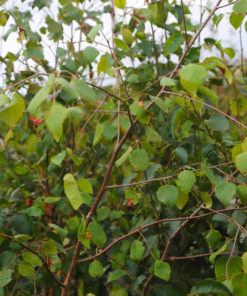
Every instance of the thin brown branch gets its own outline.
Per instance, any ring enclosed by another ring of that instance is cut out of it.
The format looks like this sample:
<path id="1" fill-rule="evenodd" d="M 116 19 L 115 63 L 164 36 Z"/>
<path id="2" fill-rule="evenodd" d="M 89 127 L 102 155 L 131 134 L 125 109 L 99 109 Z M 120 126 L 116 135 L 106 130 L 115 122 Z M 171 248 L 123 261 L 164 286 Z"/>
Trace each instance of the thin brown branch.
<path id="1" fill-rule="evenodd" d="M 172 175 L 163 177 L 156 178 L 144 180 L 143 181 L 135 182 L 131 183 L 123 184 L 112 185 L 106 186 L 105 190 L 109 189 L 125 187 L 130 187 L 145 184 L 153 182 L 162 181 L 163 181 L 177 177 L 180 174 L 176 174 Z M 226 166 L 233 164 L 233 162 L 227 162 L 225 163 L 216 165 L 208 167 L 208 168 L 213 169 L 213 168 L 218 169 L 216 168 L 228 165 Z M 195 172 L 203 170 L 204 169 L 194 169 L 193 172 Z M 237 181 L 241 184 L 245 184 L 243 182 Z M 222 173 L 224 172 L 220 170 L 221 174 Z"/>
<path id="2" fill-rule="evenodd" d="M 200 104 L 205 106 L 205 107 L 209 108 L 226 117 L 240 126 L 247 130 L 247 126 L 242 123 L 232 116 L 231 116 L 217 108 L 213 106 L 198 100 L 183 94 L 163 90 L 165 91 L 162 92 L 168 95 L 172 95 L 181 97 Z"/>
<path id="3" fill-rule="evenodd" d="M 183 0 L 181 0 L 181 1 L 182 17 L 184 26 L 185 38 L 186 47 L 188 47 L 188 43 L 189 45 L 187 30 L 186 21 L 184 9 Z"/>
<path id="4" fill-rule="evenodd" d="M 208 213 L 207 213 L 195 216 L 183 217 L 171 218 L 167 218 L 155 221 L 152 222 L 136 229 L 131 232 L 124 235 L 116 239 L 106 247 L 102 250 L 96 254 L 92 256 L 87 258 L 80 259 L 76 262 L 81 263 L 91 261 L 98 257 L 102 255 L 110 249 L 116 244 L 125 239 L 129 237 L 153 226 L 157 224 L 163 223 L 167 223 L 177 221 L 186 221 L 204 218 L 213 214 L 212 212 Z M 219 213 L 237 210 L 247 210 L 247 205 L 246 207 L 238 208 L 233 208 L 223 209 L 218 211 Z"/>
<path id="5" fill-rule="evenodd" d="M 165 260 L 169 261 L 186 260 L 195 259 L 197 258 L 208 257 L 212 255 L 212 253 L 206 253 L 202 254 L 199 254 L 187 256 L 182 256 L 178 257 L 174 256 L 167 257 L 167 259 Z M 244 252 L 244 251 L 242 252 L 222 252 L 218 255 L 230 255 L 228 254 L 236 255 L 240 255 L 246 252 Z"/>
<path id="6" fill-rule="evenodd" d="M 0 236 L 8 239 L 17 243 L 25 249 L 29 251 L 34 254 L 40 258 L 43 264 L 54 281 L 58 283 L 61 287 L 64 287 L 64 284 L 58 279 L 55 276 L 51 271 L 45 259 L 37 252 L 32 249 L 28 246 L 20 242 L 13 237 L 5 234 L 4 233 L 0 233 Z"/>

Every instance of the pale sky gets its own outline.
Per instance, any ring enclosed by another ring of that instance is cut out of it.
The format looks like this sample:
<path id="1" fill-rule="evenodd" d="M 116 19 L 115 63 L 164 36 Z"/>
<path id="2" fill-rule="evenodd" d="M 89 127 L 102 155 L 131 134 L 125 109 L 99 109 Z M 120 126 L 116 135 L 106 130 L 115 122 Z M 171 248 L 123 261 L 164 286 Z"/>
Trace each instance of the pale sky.
<path id="1" fill-rule="evenodd" d="M 224 17 L 217 29 L 212 28 L 212 22 L 204 29 L 201 35 L 201 41 L 206 37 L 212 37 L 219 41 L 221 40 L 223 47 L 233 47 L 236 51 L 236 56 L 235 60 L 239 59 L 240 51 L 240 45 L 239 28 L 237 31 L 230 25 L 229 20 L 230 13 L 232 12 L 232 5 L 216 11 L 217 15 L 223 12 Z M 212 8 L 216 0 L 183 0 L 184 2 L 188 6 L 191 11 L 193 24 L 199 24 L 200 20 L 200 5 L 202 2 L 202 7 Z M 11 33 L 11 34 L 7 41 L 0 39 L 0 53 L 3 57 L 10 51 L 16 54 L 21 48 L 21 44 L 16 42 L 17 33 Z M 47 12 L 39 12 L 36 7 L 33 11 L 35 19 L 31 27 L 37 30 L 44 25 L 44 19 Z M 44 53 L 46 58 L 51 61 L 54 61 L 54 53 L 56 49 L 52 41 L 46 39 L 44 46 L 45 50 Z M 4 9 L 11 9 L 14 5 L 19 7 L 20 10 L 25 10 L 27 6 L 31 1 L 25 1 L 24 3 L 20 0 L 9 0 L 4 5 Z M 108 39 L 111 39 L 111 20 L 109 14 L 104 14 L 104 23 L 103 32 Z M 145 0 L 127 0 L 127 7 L 144 7 Z M 244 26 L 245 20 L 242 25 L 242 39 L 244 47 L 244 55 L 247 56 L 247 50 L 246 46 L 247 36 Z M 92 6 L 96 9 L 102 4 L 96 0 L 89 2 L 85 0 L 86 5 Z M 215 55 L 215 51 L 204 50 L 202 56 L 203 58 L 208 56 Z M 54 0 L 50 11 L 56 14 L 57 0 Z M 160 40 L 162 30 L 158 29 L 155 34 L 157 40 Z M 96 48 L 104 53 L 106 51 L 106 47 L 96 45 Z M 97 42 L 106 43 L 102 35 L 96 38 Z M 6 27 L 0 27 L 0 36 L 2 37 L 6 31 Z M 124 11 L 117 9 L 116 17 L 116 21 Z M 169 15 L 168 19 L 168 23 L 174 21 L 173 15 Z M 21 70 L 23 66 L 20 62 L 17 70 Z M 85 42 L 81 44 L 81 48 L 88 46 Z M 228 0 L 223 0 L 221 5 L 227 4 Z M 206 11 L 202 19 L 205 19 L 208 13 Z M 0 74 L 2 70 L 1 63 L 0 65 Z M 9 20 L 7 24 L 11 24 L 11 20 Z M 76 32 L 74 29 L 75 38 L 76 40 Z M 70 30 L 65 33 L 70 34 Z M 147 23 L 147 31 L 149 29 Z M 79 25 L 75 25 L 76 28 Z"/>

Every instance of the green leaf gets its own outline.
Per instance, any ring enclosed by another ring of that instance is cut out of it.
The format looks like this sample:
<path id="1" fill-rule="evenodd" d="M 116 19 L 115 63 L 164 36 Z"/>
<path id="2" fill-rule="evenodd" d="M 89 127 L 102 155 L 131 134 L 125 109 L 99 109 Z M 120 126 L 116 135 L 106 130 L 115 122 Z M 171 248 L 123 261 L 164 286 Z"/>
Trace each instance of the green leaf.
<path id="1" fill-rule="evenodd" d="M 176 186 L 170 185 L 160 186 L 157 192 L 157 196 L 160 202 L 164 203 L 165 204 L 170 207 L 174 206 L 175 205 L 178 198 L 178 190 Z"/>
<path id="2" fill-rule="evenodd" d="M 25 53 L 24 54 L 26 53 L 27 58 L 34 58 L 38 60 L 40 60 L 44 59 L 43 51 L 41 47 L 31 47 L 27 48 Z"/>
<path id="3" fill-rule="evenodd" d="M 126 0 L 115 0 L 114 3 L 115 6 L 120 9 L 124 9 L 126 5 Z"/>
<path id="4" fill-rule="evenodd" d="M 101 263 L 99 262 L 101 261 L 95 260 L 94 262 L 90 263 L 89 268 L 89 275 L 94 278 L 97 277 L 101 277 L 103 274 L 103 267 Z"/>
<path id="5" fill-rule="evenodd" d="M 131 114 L 135 115 L 138 119 L 141 122 L 147 124 L 149 123 L 149 114 L 146 109 L 135 102 L 133 102 L 130 106 L 130 110 Z"/>
<path id="6" fill-rule="evenodd" d="M 118 286 L 114 286 L 111 291 L 111 294 L 109 295 L 114 296 L 128 296 L 128 295 L 127 291 L 123 288 Z"/>
<path id="7" fill-rule="evenodd" d="M 102 221 L 106 219 L 109 215 L 111 211 L 111 209 L 109 207 L 105 206 L 98 208 L 97 211 L 97 221 Z"/>
<path id="8" fill-rule="evenodd" d="M 130 46 L 131 46 L 134 41 L 134 39 L 132 35 L 132 33 L 129 29 L 125 28 L 122 28 L 121 33 L 124 41 Z"/>
<path id="9" fill-rule="evenodd" d="M 13 97 L 11 102 L 10 105 L 3 109 L 1 113 L 1 117 L 2 121 L 6 123 L 7 125 L 11 127 L 15 127 L 17 122 L 20 120 L 23 115 L 23 112 L 25 108 L 25 102 L 23 98 L 19 95 L 15 94 Z"/>
<path id="10" fill-rule="evenodd" d="M 88 227 L 88 230 L 92 236 L 92 240 L 97 246 L 102 247 L 103 247 L 106 242 L 107 238 L 105 233 L 102 227 L 96 222 L 91 222 Z"/>
<path id="11" fill-rule="evenodd" d="M 188 65 L 187 65 L 181 70 L 179 74 L 180 78 L 180 81 L 185 90 L 192 92 L 192 93 L 196 93 L 198 87 L 202 85 L 205 78 L 207 74 L 207 70 L 202 66 L 195 64 L 190 64 Z"/>
<path id="12" fill-rule="evenodd" d="M 230 182 L 222 181 L 219 182 L 218 181 L 215 187 L 215 193 L 216 197 L 220 200 L 225 207 L 226 207 L 231 199 L 235 196 L 236 192 L 236 185 Z"/>
<path id="13" fill-rule="evenodd" d="M 187 202 L 189 198 L 189 196 L 187 192 L 184 192 L 180 190 L 179 191 L 178 197 L 176 203 L 177 208 L 181 210 L 182 208 L 183 210 L 183 208 Z"/>
<path id="14" fill-rule="evenodd" d="M 128 51 L 129 49 L 128 45 L 125 43 L 125 41 L 118 38 L 114 38 L 114 42 L 117 47 L 121 49 L 126 50 Z"/>
<path id="15" fill-rule="evenodd" d="M 68 232 L 68 231 L 55 224 L 51 223 L 47 224 L 58 232 L 57 233 L 61 236 L 62 240 L 63 239 L 67 236 Z"/>
<path id="16" fill-rule="evenodd" d="M 160 85 L 163 86 L 176 86 L 177 83 L 176 80 L 166 77 L 162 77 L 161 82 L 160 80 Z"/>
<path id="17" fill-rule="evenodd" d="M 131 164 L 136 171 L 140 172 L 145 170 L 149 165 L 149 158 L 148 154 L 145 150 L 141 149 L 137 150 L 135 150 L 131 152 L 129 157 L 130 161 Z"/>
<path id="18" fill-rule="evenodd" d="M 58 143 L 63 133 L 63 124 L 65 119 L 66 119 L 68 112 L 68 110 L 62 105 L 58 103 L 54 103 L 51 108 L 48 112 L 48 115 L 45 121 L 46 124 L 52 135 Z"/>
<path id="19" fill-rule="evenodd" d="M 240 296 L 246 296 L 247 278 L 247 273 L 242 273 L 235 274 L 232 279 L 231 284 L 232 282 L 233 291 L 233 295 Z"/>
<path id="20" fill-rule="evenodd" d="M 123 276 L 127 274 L 127 272 L 125 270 L 117 269 L 109 273 L 107 281 L 107 283 L 117 280 Z"/>
<path id="21" fill-rule="evenodd" d="M 85 99 L 87 103 L 92 104 L 90 105 L 95 105 L 97 98 L 95 91 L 91 88 L 88 85 L 85 81 L 78 79 L 72 79 L 71 83 L 70 84 L 73 89 L 80 97 Z"/>
<path id="22" fill-rule="evenodd" d="M 206 236 L 206 240 L 209 245 L 212 249 L 214 249 L 218 248 L 220 243 L 221 237 L 222 237 L 220 232 L 217 230 L 211 229 L 213 230 L 210 230 Z"/>
<path id="23" fill-rule="evenodd" d="M 233 11 L 237 14 L 246 14 L 247 12 L 247 0 L 240 0 L 236 2 L 233 7 Z"/>
<path id="24" fill-rule="evenodd" d="M 168 263 L 164 262 L 163 262 L 160 260 L 156 260 L 154 264 L 154 274 L 158 277 L 166 281 L 168 281 L 170 278 L 170 265 Z"/>
<path id="25" fill-rule="evenodd" d="M 147 126 L 146 129 L 146 135 L 147 141 L 155 143 L 161 144 L 162 140 L 162 138 L 158 132 L 151 127 L 149 126 Z"/>
<path id="26" fill-rule="evenodd" d="M 0 94 L 0 107 L 5 106 L 3 105 L 11 103 L 11 101 L 9 97 L 3 94 Z"/>
<path id="27" fill-rule="evenodd" d="M 82 51 L 84 55 L 89 62 L 91 62 L 95 61 L 96 57 L 99 55 L 99 51 L 93 47 L 89 46 L 87 47 Z"/>
<path id="28" fill-rule="evenodd" d="M 101 73 L 102 72 L 106 73 L 107 70 L 109 66 L 107 58 L 103 55 L 102 55 L 98 64 L 97 68 L 98 78 Z"/>
<path id="29" fill-rule="evenodd" d="M 4 27 L 8 20 L 9 16 L 8 14 L 3 11 L 0 11 L 0 26 L 3 26 Z"/>
<path id="30" fill-rule="evenodd" d="M 130 259 L 136 261 L 140 261 L 143 257 L 145 249 L 145 248 L 142 242 L 137 240 L 134 240 L 131 245 L 130 250 Z"/>
<path id="31" fill-rule="evenodd" d="M 184 170 L 178 175 L 178 179 L 177 179 L 176 183 L 180 188 L 181 191 L 185 193 L 189 193 L 193 187 L 195 183 L 196 179 L 195 175 L 192 171 L 188 170 Z"/>
<path id="32" fill-rule="evenodd" d="M 164 55 L 168 55 L 174 52 L 180 47 L 184 40 L 182 33 L 176 32 L 169 37 L 164 46 L 163 53 Z"/>
<path id="33" fill-rule="evenodd" d="M 44 253 L 47 253 L 53 255 L 57 254 L 57 248 L 53 240 L 51 239 L 44 241 L 41 247 L 42 250 L 46 252 Z"/>
<path id="34" fill-rule="evenodd" d="M 43 101 L 47 99 L 48 96 L 53 89 L 53 85 L 55 81 L 56 77 L 54 74 L 51 74 L 46 83 L 45 86 L 40 89 L 32 99 L 29 104 L 27 110 L 29 112 L 33 115 L 37 112 L 39 107 L 42 103 Z"/>
<path id="35" fill-rule="evenodd" d="M 167 98 L 165 101 L 157 97 L 151 96 L 150 95 L 151 100 L 163 111 L 166 112 L 168 111 L 168 107 L 166 103 L 168 101 L 169 103 L 169 101 Z"/>
<path id="36" fill-rule="evenodd" d="M 236 165 L 239 170 L 242 174 L 246 174 L 247 172 L 247 152 L 245 152 L 238 154 L 236 157 Z"/>
<path id="37" fill-rule="evenodd" d="M 93 41 L 98 34 L 101 28 L 102 28 L 102 24 L 98 24 L 92 28 L 88 34 L 87 37 Z"/>
<path id="38" fill-rule="evenodd" d="M 35 270 L 34 269 L 30 264 L 26 263 L 20 263 L 18 266 L 18 271 L 21 276 L 25 277 L 29 277 L 34 275 L 35 274 Z"/>
<path id="39" fill-rule="evenodd" d="M 204 192 L 200 192 L 200 195 L 206 207 L 207 208 L 211 208 L 212 206 L 212 199 L 210 195 L 208 193 Z"/>
<path id="40" fill-rule="evenodd" d="M 103 134 L 104 126 L 104 125 L 100 123 L 97 123 L 97 125 L 95 129 L 95 132 L 93 142 L 93 146 L 95 146 L 101 139 Z"/>
<path id="41" fill-rule="evenodd" d="M 235 274 L 241 272 L 242 270 L 243 263 L 241 257 L 235 256 L 237 257 L 233 257 L 229 260 L 230 259 L 226 256 L 221 256 L 216 260 L 215 267 L 215 271 L 216 277 L 219 282 L 224 282 L 228 277 L 232 278 L 234 275 Z"/>
<path id="42" fill-rule="evenodd" d="M 0 271 L 0 288 L 2 288 L 6 286 L 12 279 L 11 275 L 11 271 L 8 269 L 4 269 Z"/>
<path id="43" fill-rule="evenodd" d="M 44 200 L 45 203 L 55 203 L 61 199 L 61 197 L 46 197 Z"/>
<path id="44" fill-rule="evenodd" d="M 56 155 L 51 158 L 51 162 L 56 165 L 61 167 L 62 161 L 64 160 L 66 153 L 66 152 L 64 149 L 62 152 Z"/>
<path id="45" fill-rule="evenodd" d="M 208 295 L 212 293 L 213 294 L 225 296 L 230 296 L 231 294 L 229 290 L 222 284 L 210 279 L 207 279 L 196 283 L 195 290 L 196 288 L 196 293 L 203 295 Z"/>
<path id="46" fill-rule="evenodd" d="M 237 186 L 237 193 L 240 199 L 242 204 L 246 204 L 247 202 L 247 186 L 242 184 L 241 184 Z"/>
<path id="47" fill-rule="evenodd" d="M 130 153 L 131 153 L 133 149 L 130 145 L 128 148 L 121 157 L 117 160 L 115 164 L 117 168 L 118 167 L 121 166 L 128 158 Z"/>
<path id="48" fill-rule="evenodd" d="M 229 128 L 229 123 L 225 116 L 218 114 L 213 114 L 215 115 L 210 116 L 209 120 L 206 120 L 207 123 L 209 127 L 216 131 L 223 132 L 227 131 Z"/>
<path id="49" fill-rule="evenodd" d="M 64 177 L 64 189 L 66 196 L 68 199 L 74 210 L 78 210 L 80 206 L 81 206 L 83 202 L 79 191 L 77 183 L 73 175 L 71 174 L 66 174 Z"/>
<path id="50" fill-rule="evenodd" d="M 82 178 L 81 178 L 79 179 L 78 180 L 78 185 L 80 190 L 85 193 L 92 194 L 93 194 L 93 191 L 91 183 L 86 179 Z"/>
<path id="51" fill-rule="evenodd" d="M 209 260 L 213 265 L 215 262 L 215 258 L 221 253 L 225 251 L 228 245 L 229 241 L 230 240 L 226 241 L 224 245 L 218 249 L 218 250 L 211 255 L 210 254 Z"/>
<path id="52" fill-rule="evenodd" d="M 242 265 L 243 269 L 243 270 L 246 274 L 247 272 L 247 252 L 245 252 L 244 254 L 243 252 L 242 259 L 243 267 Z"/>
<path id="53" fill-rule="evenodd" d="M 23 255 L 23 260 L 27 262 L 28 263 L 29 263 L 33 266 L 40 266 L 42 265 L 42 261 L 38 256 L 31 252 L 27 251 L 25 251 Z"/>

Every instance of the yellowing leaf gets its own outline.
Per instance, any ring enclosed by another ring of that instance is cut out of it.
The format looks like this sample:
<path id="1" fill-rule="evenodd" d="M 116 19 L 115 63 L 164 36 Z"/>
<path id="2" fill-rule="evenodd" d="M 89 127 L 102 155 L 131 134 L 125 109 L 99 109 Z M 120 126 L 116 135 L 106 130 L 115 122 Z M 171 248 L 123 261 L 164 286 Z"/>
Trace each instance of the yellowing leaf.
<path id="1" fill-rule="evenodd" d="M 67 197 L 74 210 L 78 210 L 78 209 L 82 204 L 83 203 L 78 187 L 77 183 L 73 175 L 71 174 L 66 174 L 64 177 L 64 190 Z"/>
<path id="2" fill-rule="evenodd" d="M 193 93 L 196 93 L 198 87 L 202 85 L 205 78 L 207 74 L 207 69 L 206 71 L 205 67 L 195 64 L 191 64 L 187 65 L 181 70 L 179 74 L 180 78 L 180 81 L 185 90 L 189 91 Z"/>
<path id="3" fill-rule="evenodd" d="M 115 0 L 114 3 L 116 7 L 120 9 L 124 9 L 126 5 L 126 0 Z"/>
<path id="4" fill-rule="evenodd" d="M 105 56 L 101 56 L 100 60 L 98 64 L 97 69 L 98 77 L 101 73 L 102 72 L 106 73 L 106 72 L 108 68 L 109 67 L 107 58 Z"/>
<path id="5" fill-rule="evenodd" d="M 54 74 L 51 74 L 44 87 L 41 88 L 32 99 L 29 104 L 27 109 L 33 116 L 38 110 L 38 108 L 47 97 L 53 89 L 53 85 L 55 81 L 56 77 Z"/>
<path id="6" fill-rule="evenodd" d="M 19 95 L 15 94 L 12 99 L 11 104 L 4 109 L 1 113 L 1 117 L 2 121 L 6 123 L 7 125 L 11 127 L 15 127 L 17 122 L 20 120 L 23 115 L 23 112 L 25 108 L 25 103 L 23 98 Z"/>
<path id="7" fill-rule="evenodd" d="M 129 50 L 129 48 L 127 44 L 126 45 L 125 41 L 118 38 L 114 38 L 114 42 L 117 47 L 124 50 Z"/>

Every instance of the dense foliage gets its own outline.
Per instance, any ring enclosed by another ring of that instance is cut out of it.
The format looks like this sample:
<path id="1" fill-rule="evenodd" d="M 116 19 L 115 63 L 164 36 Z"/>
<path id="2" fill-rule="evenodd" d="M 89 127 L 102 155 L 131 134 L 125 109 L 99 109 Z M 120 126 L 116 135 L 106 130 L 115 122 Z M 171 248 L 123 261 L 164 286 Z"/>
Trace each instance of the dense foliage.
<path id="1" fill-rule="evenodd" d="M 223 18 L 227 18 L 237 34 L 241 34 L 247 9 L 247 1 L 214 1 L 212 7 L 202 7 L 201 24 L 194 25 L 188 1 L 172 0 L 146 1 L 144 8 L 134 8 L 124 0 L 107 1 L 47 0 L 22 1 L 20 7 L 10 7 L 9 1 L 1 0 L 0 24 L 5 30 L 2 40 L 7 41 L 17 32 L 18 53 L 9 52 L 0 58 L 3 85 L 0 97 L 0 295 L 110 295 L 114 296 L 137 295 L 177 296 L 194 295 L 246 295 L 247 279 L 247 241 L 246 221 L 247 187 L 246 183 L 247 165 L 246 111 L 247 105 L 247 81 L 243 55 L 236 55 L 233 48 L 223 46 L 219 40 L 199 37 L 206 26 L 216 29 Z M 201 59 L 202 48 L 213 48 L 216 55 Z M 36 15 L 44 17 L 37 27 Z M 220 13 L 224 6 L 231 14 Z"/>

